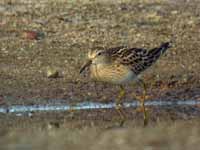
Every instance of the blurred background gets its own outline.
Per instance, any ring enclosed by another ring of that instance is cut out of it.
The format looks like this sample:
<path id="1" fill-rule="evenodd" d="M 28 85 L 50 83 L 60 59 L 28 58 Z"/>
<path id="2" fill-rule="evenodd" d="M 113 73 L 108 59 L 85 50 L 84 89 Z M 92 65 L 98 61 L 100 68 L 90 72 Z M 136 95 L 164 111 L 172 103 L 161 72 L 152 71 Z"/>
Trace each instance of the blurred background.
<path id="1" fill-rule="evenodd" d="M 0 106 L 4 107 L 16 105 L 67 104 L 73 105 L 77 103 L 86 101 L 107 103 L 114 102 L 119 89 L 117 86 L 92 81 L 89 77 L 87 72 L 81 76 L 79 70 L 87 55 L 88 50 L 98 47 L 107 48 L 122 46 L 145 48 L 149 49 L 159 46 L 162 42 L 172 41 L 172 48 L 168 50 L 161 59 L 140 77 L 147 83 L 149 100 L 200 100 L 200 41 L 200 0 L 0 0 Z M 1 144 L 0 149 L 33 149 L 37 147 L 45 149 L 66 148 L 76 149 L 80 148 L 95 149 L 156 149 L 185 149 L 199 146 L 199 111 L 199 105 L 194 106 L 168 107 L 153 107 L 148 110 L 151 118 L 149 127 L 142 129 L 142 115 L 131 108 L 126 109 L 128 120 L 123 129 L 106 130 L 116 125 L 118 116 L 115 110 L 95 110 L 49 113 L 35 113 L 22 115 L 0 114 L 0 128 Z M 126 86 L 127 94 L 124 101 L 129 103 L 133 98 L 133 93 L 140 96 L 142 89 L 136 84 Z"/>

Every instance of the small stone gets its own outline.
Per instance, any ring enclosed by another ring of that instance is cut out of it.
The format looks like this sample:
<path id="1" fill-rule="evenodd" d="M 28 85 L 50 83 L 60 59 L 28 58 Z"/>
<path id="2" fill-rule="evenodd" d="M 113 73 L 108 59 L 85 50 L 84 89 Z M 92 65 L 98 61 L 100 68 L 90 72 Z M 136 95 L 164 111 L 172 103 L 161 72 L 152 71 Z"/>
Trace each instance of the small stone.
<path id="1" fill-rule="evenodd" d="M 59 72 L 55 69 L 49 68 L 47 70 L 47 77 L 50 78 L 57 78 L 59 76 Z"/>
<path id="2" fill-rule="evenodd" d="M 163 16 L 158 15 L 157 12 L 153 12 L 151 13 L 150 13 L 146 15 L 147 19 L 149 19 L 155 22 L 159 22 L 162 17 Z"/>
<path id="3" fill-rule="evenodd" d="M 188 20 L 187 24 L 190 25 L 194 25 L 195 23 L 195 21 L 193 20 Z"/>
<path id="4" fill-rule="evenodd" d="M 170 12 L 172 13 L 170 14 L 174 15 L 178 14 L 178 11 L 176 10 L 174 10 Z"/>

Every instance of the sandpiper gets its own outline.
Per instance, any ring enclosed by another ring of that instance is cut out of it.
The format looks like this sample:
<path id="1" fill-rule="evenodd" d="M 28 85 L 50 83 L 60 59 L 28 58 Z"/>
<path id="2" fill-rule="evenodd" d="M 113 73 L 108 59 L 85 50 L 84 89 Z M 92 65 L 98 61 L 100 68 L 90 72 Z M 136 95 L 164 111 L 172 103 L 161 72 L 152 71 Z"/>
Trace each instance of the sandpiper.
<path id="1" fill-rule="evenodd" d="M 149 50 L 142 48 L 138 48 L 118 47 L 106 49 L 90 50 L 88 53 L 88 59 L 86 63 L 84 64 L 80 70 L 80 74 L 81 73 L 88 67 L 90 68 L 90 72 L 91 78 L 96 79 L 94 80 L 106 82 L 119 85 L 121 90 L 118 97 L 116 102 L 117 110 L 121 117 L 121 123 L 122 125 L 125 119 L 125 116 L 121 108 L 122 108 L 122 99 L 125 95 L 125 91 L 124 86 L 125 84 L 129 84 L 134 81 L 138 81 L 143 87 L 144 89 L 143 96 L 138 100 L 140 100 L 141 108 L 143 112 L 144 125 L 147 125 L 148 121 L 147 114 L 144 102 L 146 98 L 146 87 L 143 81 L 144 80 L 139 79 L 138 76 L 139 74 L 148 68 L 154 63 L 155 63 L 162 54 L 169 48 L 170 48 L 170 42 L 167 42 L 162 44 L 158 47 Z"/>

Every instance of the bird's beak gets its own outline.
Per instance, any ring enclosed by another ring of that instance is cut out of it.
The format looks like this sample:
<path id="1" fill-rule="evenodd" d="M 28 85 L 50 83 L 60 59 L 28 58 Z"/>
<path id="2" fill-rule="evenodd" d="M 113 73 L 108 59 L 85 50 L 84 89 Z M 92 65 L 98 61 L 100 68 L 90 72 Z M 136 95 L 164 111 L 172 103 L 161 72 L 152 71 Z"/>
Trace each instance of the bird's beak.
<path id="1" fill-rule="evenodd" d="M 80 74 L 88 67 L 91 65 L 92 61 L 93 60 L 89 60 L 81 67 L 80 72 Z"/>

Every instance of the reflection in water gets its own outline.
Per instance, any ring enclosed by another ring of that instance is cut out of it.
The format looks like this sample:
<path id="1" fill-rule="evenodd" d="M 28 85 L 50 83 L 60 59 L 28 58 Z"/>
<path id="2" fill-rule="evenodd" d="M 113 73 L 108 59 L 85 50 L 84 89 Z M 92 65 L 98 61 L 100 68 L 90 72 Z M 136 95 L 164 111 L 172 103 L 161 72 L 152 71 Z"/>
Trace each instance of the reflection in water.
<path id="1" fill-rule="evenodd" d="M 113 108 L 115 107 L 115 103 L 107 103 L 89 102 L 83 102 L 81 103 L 77 103 L 77 104 L 72 106 L 70 105 L 65 104 L 43 105 L 16 105 L 4 107 L 0 107 L 0 113 L 23 113 L 36 112 L 40 112 L 58 111 L 77 110 L 83 110 L 100 109 L 104 108 L 105 109 Z M 146 101 L 145 104 L 147 106 L 166 106 L 189 105 L 196 105 L 200 104 L 200 101 L 196 100 L 183 100 L 165 101 L 161 101 L 155 100 L 153 101 Z M 124 107 L 136 107 L 140 105 L 138 101 L 134 101 L 132 102 L 128 102 L 124 103 Z"/>

